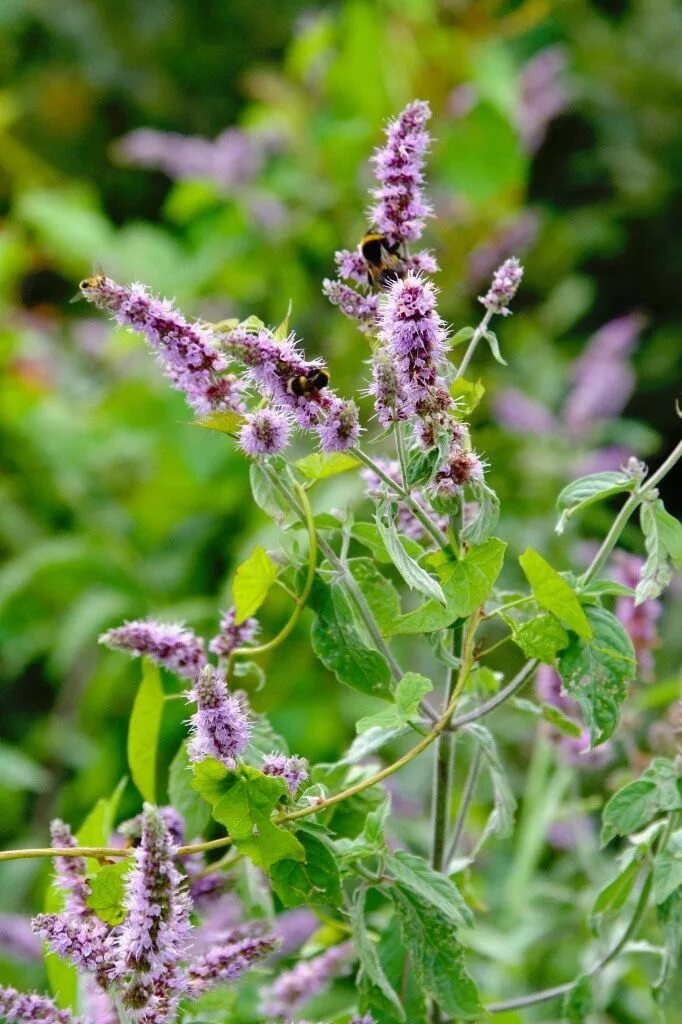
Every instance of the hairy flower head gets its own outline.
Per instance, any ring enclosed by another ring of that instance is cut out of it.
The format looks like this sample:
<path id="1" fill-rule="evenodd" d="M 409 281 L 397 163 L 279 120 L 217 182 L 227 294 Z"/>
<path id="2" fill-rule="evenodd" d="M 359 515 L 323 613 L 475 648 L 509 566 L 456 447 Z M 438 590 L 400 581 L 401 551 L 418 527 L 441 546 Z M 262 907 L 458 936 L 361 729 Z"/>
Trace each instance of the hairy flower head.
<path id="1" fill-rule="evenodd" d="M 224 674 L 208 665 L 198 677 L 193 688 L 188 694 L 188 699 L 196 703 L 197 709 L 190 722 L 191 736 L 188 747 L 189 758 L 194 763 L 208 757 L 214 757 L 229 768 L 233 769 L 237 760 L 247 747 L 249 739 L 249 722 L 241 698 L 229 695 Z"/>
<path id="2" fill-rule="evenodd" d="M 161 623 L 154 620 L 134 620 L 126 623 L 122 626 L 108 630 L 100 637 L 99 642 L 113 649 L 126 651 L 134 656 L 145 656 L 182 678 L 193 679 L 206 663 L 204 643 L 191 629 L 180 624 L 171 624 Z"/>

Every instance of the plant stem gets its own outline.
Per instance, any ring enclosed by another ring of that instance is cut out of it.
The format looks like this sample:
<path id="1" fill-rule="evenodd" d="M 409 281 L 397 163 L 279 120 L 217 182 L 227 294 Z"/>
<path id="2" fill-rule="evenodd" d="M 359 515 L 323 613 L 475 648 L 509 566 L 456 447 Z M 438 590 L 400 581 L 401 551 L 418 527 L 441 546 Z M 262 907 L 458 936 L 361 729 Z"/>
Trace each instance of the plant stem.
<path id="1" fill-rule="evenodd" d="M 455 731 L 470 723 L 478 720 L 497 708 L 518 691 L 526 682 L 538 665 L 537 659 L 530 659 L 510 682 L 504 688 L 482 705 L 452 720 L 449 727 L 451 731 Z"/>
<path id="2" fill-rule="evenodd" d="M 249 657 L 269 651 L 280 645 L 290 634 L 300 618 L 309 596 L 313 585 L 316 569 L 318 545 L 312 510 L 305 489 L 295 482 L 296 493 L 301 503 L 305 523 L 308 531 L 309 543 L 308 569 L 305 583 L 301 595 L 295 598 L 295 608 L 289 619 L 282 629 L 270 640 L 257 646 L 236 648 L 231 654 L 231 659 L 238 657 Z"/>
<path id="3" fill-rule="evenodd" d="M 410 493 L 407 483 L 407 465 L 404 447 L 401 427 L 401 423 L 395 423 L 394 432 L 396 447 L 401 473 L 402 486 L 406 494 Z"/>
<path id="4" fill-rule="evenodd" d="M 432 837 L 431 860 L 432 867 L 438 871 L 442 871 L 446 844 L 451 795 L 453 748 L 453 734 L 446 731 L 438 738 L 434 761 L 434 782 L 432 804 Z M 449 666 L 447 670 L 444 710 L 449 706 L 457 677 L 453 668 Z M 455 653 L 459 633 L 461 639 L 461 630 L 456 624 L 452 631 L 452 652 Z"/>
<path id="5" fill-rule="evenodd" d="M 467 775 L 464 788 L 453 829 L 451 842 L 445 860 L 446 864 L 450 862 L 457 852 L 461 839 L 469 810 L 474 794 L 482 757 L 481 747 L 477 744 Z"/>
<path id="6" fill-rule="evenodd" d="M 470 341 L 463 358 L 455 374 L 454 380 L 456 380 L 463 376 L 468 367 L 479 342 L 487 329 L 493 314 L 492 310 L 486 310 L 486 312 L 476 329 Z"/>

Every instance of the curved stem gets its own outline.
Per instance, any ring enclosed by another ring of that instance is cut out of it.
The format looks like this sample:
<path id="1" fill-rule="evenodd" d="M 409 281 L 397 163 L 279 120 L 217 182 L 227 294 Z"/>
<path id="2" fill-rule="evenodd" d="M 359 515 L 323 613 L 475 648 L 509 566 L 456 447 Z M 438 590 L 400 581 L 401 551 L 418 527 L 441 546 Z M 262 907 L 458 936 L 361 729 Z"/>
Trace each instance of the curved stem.
<path id="1" fill-rule="evenodd" d="M 312 510 L 304 488 L 295 482 L 296 492 L 302 506 L 309 539 L 309 547 L 308 568 L 305 584 L 300 596 L 295 598 L 295 608 L 286 624 L 271 640 L 257 646 L 236 648 L 231 654 L 231 658 L 240 657 L 249 657 L 267 652 L 279 646 L 290 634 L 300 618 L 309 596 L 313 585 L 316 569 L 318 545 Z"/>
<path id="2" fill-rule="evenodd" d="M 472 357 L 491 320 L 493 314 L 492 310 L 487 310 L 484 316 L 475 331 L 466 350 L 463 358 L 455 374 L 454 380 L 459 379 L 464 374 L 468 367 Z"/>
<path id="3" fill-rule="evenodd" d="M 455 731 L 470 723 L 478 720 L 497 708 L 518 691 L 526 682 L 539 663 L 537 659 L 530 659 L 506 686 L 486 702 L 473 710 L 453 719 L 449 725 L 450 730 Z"/>
<path id="4" fill-rule="evenodd" d="M 456 854 L 462 836 L 468 813 L 474 794 L 482 757 L 481 745 L 477 745 L 468 771 L 460 804 L 453 829 L 451 842 L 446 854 L 445 862 L 449 863 Z"/>

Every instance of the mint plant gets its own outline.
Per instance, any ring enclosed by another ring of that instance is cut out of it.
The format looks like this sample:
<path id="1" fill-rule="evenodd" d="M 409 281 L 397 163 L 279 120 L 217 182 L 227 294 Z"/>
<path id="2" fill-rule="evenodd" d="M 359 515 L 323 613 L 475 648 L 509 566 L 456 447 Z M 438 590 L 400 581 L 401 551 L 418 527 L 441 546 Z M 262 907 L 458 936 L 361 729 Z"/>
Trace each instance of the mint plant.
<path id="1" fill-rule="evenodd" d="M 45 912 L 34 919 L 34 931 L 45 941 L 55 999 L 0 989 L 0 1011 L 9 1022 L 145 1024 L 264 1019 L 291 1021 L 338 976 L 352 975 L 354 984 L 327 1019 L 358 1024 L 476 1021 L 563 997 L 565 1020 L 583 1021 L 599 994 L 600 972 L 620 954 L 650 915 L 658 919 L 661 971 L 652 989 L 663 1003 L 677 957 L 682 893 L 681 761 L 659 756 L 605 802 L 601 841 L 623 843 L 622 867 L 593 898 L 590 919 L 598 941 L 574 977 L 555 987 L 516 995 L 489 991 L 476 932 L 480 910 L 474 885 L 481 850 L 515 829 L 516 797 L 488 717 L 508 701 L 543 719 L 575 759 L 598 757 L 615 732 L 637 675 L 638 610 L 656 601 L 682 560 L 682 528 L 663 506 L 656 487 L 682 456 L 680 443 L 653 475 L 639 462 L 572 482 L 558 495 L 559 534 L 588 506 L 623 496 L 624 502 L 584 573 L 558 572 L 540 552 L 528 547 L 517 560 L 523 588 L 510 591 L 503 581 L 507 544 L 495 535 L 501 508 L 465 420 L 479 393 L 465 374 L 481 341 L 504 364 L 492 318 L 509 316 L 524 270 L 513 256 L 502 262 L 484 296 L 481 323 L 452 333 L 438 314 L 434 256 L 426 250 L 411 251 L 433 213 L 423 191 L 429 105 L 414 101 L 388 126 L 386 142 L 372 158 L 377 181 L 370 212 L 375 248 L 337 252 L 338 280 L 324 282 L 324 293 L 367 335 L 372 358 L 366 392 L 374 406 L 366 423 L 355 400 L 336 394 L 324 363 L 306 355 L 285 321 L 273 330 L 259 320 L 195 323 L 140 284 L 123 285 L 100 273 L 80 283 L 84 298 L 145 337 L 173 386 L 185 394 L 200 426 L 222 433 L 251 459 L 252 496 L 282 530 L 281 551 L 255 547 L 234 573 L 233 600 L 208 642 L 186 626 L 147 619 L 115 625 L 100 638 L 106 646 L 142 659 L 142 678 L 131 713 L 128 743 L 129 772 L 142 804 L 139 817 L 119 822 L 120 791 L 101 800 L 77 835 L 55 820 L 50 848 L 7 851 L 0 858 L 52 857 L 56 869 Z M 335 763 L 308 765 L 247 702 L 246 679 L 261 675 L 260 656 L 275 651 L 285 659 L 291 636 L 311 619 L 311 649 L 338 682 L 376 700 L 376 710 L 357 721 L 357 738 Z M 433 759 L 430 841 L 395 844 L 388 780 L 421 757 Z M 308 907 L 325 925 L 315 953 L 287 966 L 277 959 L 286 913 Z M 638 510 L 647 558 L 634 588 L 603 573 L 626 525 Z M 157 786 L 157 751 L 164 707 L 177 698 L 189 704 L 187 731 L 162 786 Z M 361 477 L 372 511 L 312 507 L 322 482 L 344 472 Z M 504 679 L 487 667 L 486 628 L 495 621 L 527 661 Z M 483 770 L 490 778 L 493 807 L 466 856 L 463 842 L 474 791 Z M 277 634 L 265 637 L 255 617 L 276 585 L 284 588 L 293 605 Z M 240 893 L 230 929 L 207 940 L 202 921 L 228 886 Z M 454 776 L 453 745 L 461 738 L 473 751 L 466 777 Z M 519 697 L 537 672 L 540 703 Z M 236 1010 L 232 993 L 243 977 L 246 997 Z M 296 445 L 312 441 L 316 449 L 300 457 Z"/>

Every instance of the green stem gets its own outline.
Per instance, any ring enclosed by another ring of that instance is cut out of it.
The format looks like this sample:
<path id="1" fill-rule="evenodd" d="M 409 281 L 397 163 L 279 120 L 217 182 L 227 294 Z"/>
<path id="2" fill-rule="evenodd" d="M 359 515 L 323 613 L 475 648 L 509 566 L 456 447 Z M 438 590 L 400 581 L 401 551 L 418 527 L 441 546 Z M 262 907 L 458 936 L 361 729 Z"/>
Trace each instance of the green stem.
<path id="1" fill-rule="evenodd" d="M 451 842 L 446 857 L 446 863 L 450 863 L 457 852 L 475 790 L 482 758 L 481 745 L 477 745 L 466 777 L 464 789 L 453 829 Z"/>
<path id="2" fill-rule="evenodd" d="M 465 354 L 456 372 L 454 379 L 456 380 L 463 376 L 467 369 L 475 351 L 488 326 L 493 315 L 492 310 L 487 310 L 481 321 L 475 331 L 465 352 Z"/>
<path id="3" fill-rule="evenodd" d="M 409 495 L 410 491 L 407 484 L 407 464 L 403 441 L 401 424 L 396 422 L 394 429 L 394 433 L 397 453 L 401 471 L 402 486 L 406 494 Z"/>
<path id="4" fill-rule="evenodd" d="M 446 845 L 451 795 L 453 748 L 454 735 L 446 731 L 438 738 L 434 762 L 434 782 L 432 804 L 432 837 L 431 864 L 435 870 L 442 872 Z M 447 678 L 443 709 L 449 707 L 457 677 L 452 666 L 447 668 Z M 452 630 L 452 649 L 454 654 L 457 646 L 458 632 L 461 637 L 461 629 L 456 625 Z"/>

